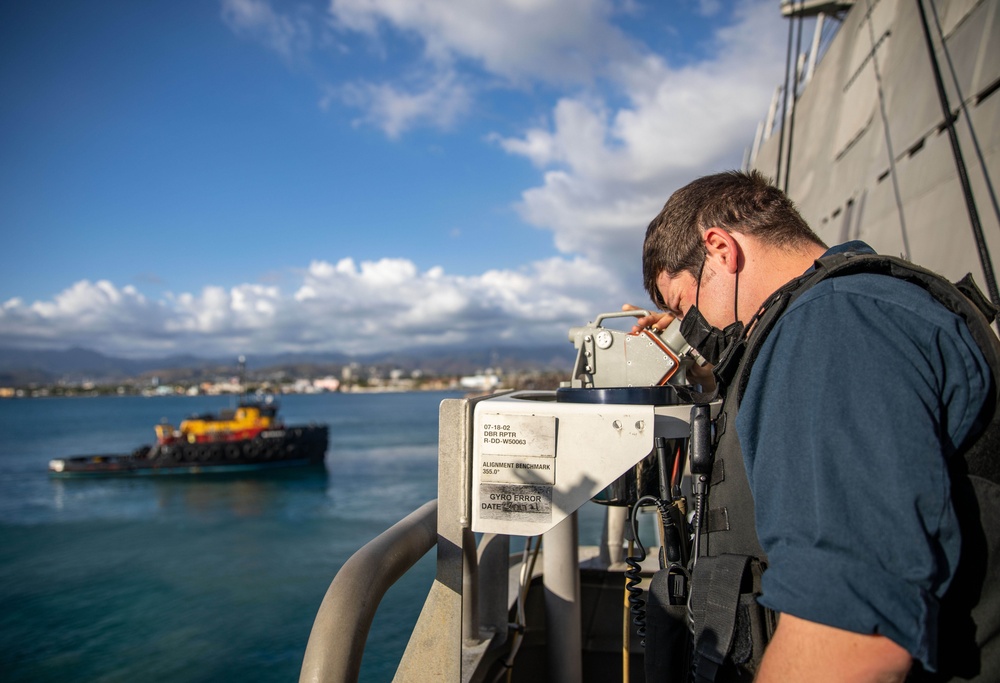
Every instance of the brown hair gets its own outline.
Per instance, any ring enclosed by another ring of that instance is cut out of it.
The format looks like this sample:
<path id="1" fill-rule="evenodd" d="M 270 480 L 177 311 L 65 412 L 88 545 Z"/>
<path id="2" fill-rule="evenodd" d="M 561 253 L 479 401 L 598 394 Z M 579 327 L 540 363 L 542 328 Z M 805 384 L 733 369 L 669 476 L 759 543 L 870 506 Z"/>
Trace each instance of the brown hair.
<path id="1" fill-rule="evenodd" d="M 729 171 L 699 178 L 673 193 L 661 211 L 648 226 L 643 247 L 643 275 L 644 285 L 651 298 L 661 309 L 665 307 L 656 285 L 657 278 L 664 272 L 671 278 L 686 270 L 696 278 L 706 255 L 702 237 L 703 231 L 711 227 L 721 228 L 728 232 L 739 232 L 777 247 L 802 245 L 807 242 L 826 247 L 819 237 L 810 229 L 789 198 L 757 170 L 746 171 Z"/>

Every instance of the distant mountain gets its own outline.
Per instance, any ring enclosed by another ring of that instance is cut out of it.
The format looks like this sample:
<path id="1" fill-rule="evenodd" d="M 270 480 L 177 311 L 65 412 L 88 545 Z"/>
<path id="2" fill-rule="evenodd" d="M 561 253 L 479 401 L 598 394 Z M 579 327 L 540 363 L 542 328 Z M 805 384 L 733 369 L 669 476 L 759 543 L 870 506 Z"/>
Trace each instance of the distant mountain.
<path id="1" fill-rule="evenodd" d="M 19 385 L 35 383 L 51 383 L 82 372 L 110 378 L 120 378 L 136 373 L 138 368 L 133 361 L 111 358 L 90 350 L 79 348 L 72 348 L 64 351 L 9 349 L 0 349 L 0 384 L 11 385 Z"/>
<path id="2" fill-rule="evenodd" d="M 217 361 L 198 358 L 190 355 L 178 355 L 154 359 L 128 359 L 108 356 L 88 349 L 77 347 L 62 351 L 0 348 L 0 382 L 11 377 L 30 376 L 29 382 L 40 382 L 77 379 L 85 376 L 92 379 L 111 381 L 134 377 L 160 369 L 199 368 L 216 365 Z"/>
<path id="3" fill-rule="evenodd" d="M 574 357 L 574 349 L 568 345 L 541 347 L 449 348 L 429 348 L 356 356 L 339 353 L 288 353 L 252 356 L 246 360 L 250 377 L 281 375 L 303 377 L 332 373 L 351 363 L 388 369 L 398 368 L 408 372 L 417 370 L 436 375 L 456 375 L 471 374 L 490 368 L 512 371 L 569 371 Z M 0 348 L 0 386 L 17 386 L 86 381 L 108 383 L 157 375 L 164 381 L 194 381 L 219 376 L 233 376 L 237 371 L 237 358 L 203 358 L 190 355 L 176 355 L 159 358 L 131 359 L 108 356 L 85 348 L 73 348 L 61 351 Z"/>

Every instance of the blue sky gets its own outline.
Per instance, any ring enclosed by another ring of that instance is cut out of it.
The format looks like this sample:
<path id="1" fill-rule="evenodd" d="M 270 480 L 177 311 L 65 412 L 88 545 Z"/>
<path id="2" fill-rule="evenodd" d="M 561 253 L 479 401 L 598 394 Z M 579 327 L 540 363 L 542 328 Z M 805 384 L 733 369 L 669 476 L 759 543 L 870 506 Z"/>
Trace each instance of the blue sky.
<path id="1" fill-rule="evenodd" d="M 276 0 L 39 2 L 0 5 L 0 346 L 57 349 L 78 346 L 133 357 L 183 353 L 206 355 L 332 350 L 360 353 L 417 344 L 562 342 L 568 329 L 628 301 L 646 305 L 638 273 L 642 232 L 672 191 L 696 175 L 739 166 L 782 76 L 787 29 L 776 1 L 642 2 L 638 0 L 332 0 L 326 3 Z"/>

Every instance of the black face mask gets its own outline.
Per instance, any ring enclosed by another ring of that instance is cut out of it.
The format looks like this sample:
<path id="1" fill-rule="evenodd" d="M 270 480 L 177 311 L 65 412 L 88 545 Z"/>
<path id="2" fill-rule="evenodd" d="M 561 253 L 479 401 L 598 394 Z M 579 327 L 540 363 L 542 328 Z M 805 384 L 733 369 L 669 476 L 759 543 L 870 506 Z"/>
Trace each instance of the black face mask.
<path id="1" fill-rule="evenodd" d="M 743 323 L 737 321 L 722 329 L 711 326 L 698 309 L 694 304 L 684 316 L 680 329 L 680 334 L 707 362 L 713 365 L 718 365 L 726 350 L 741 337 L 744 329 Z"/>
<path id="2" fill-rule="evenodd" d="M 696 294 L 696 303 L 685 313 L 680 329 L 680 334 L 706 361 L 714 366 L 719 364 L 728 349 L 743 336 L 744 326 L 739 320 L 736 305 L 738 298 L 738 270 L 736 276 L 736 292 L 734 300 L 734 316 L 738 320 L 721 330 L 710 325 L 698 308 L 701 281 L 704 264 L 704 260 L 699 273 Z"/>

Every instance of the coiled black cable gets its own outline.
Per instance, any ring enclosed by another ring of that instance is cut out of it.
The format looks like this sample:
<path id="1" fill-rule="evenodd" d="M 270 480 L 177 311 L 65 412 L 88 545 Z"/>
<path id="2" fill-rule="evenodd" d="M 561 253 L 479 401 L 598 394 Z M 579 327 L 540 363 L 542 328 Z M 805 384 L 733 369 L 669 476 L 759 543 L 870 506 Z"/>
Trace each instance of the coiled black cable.
<path id="1" fill-rule="evenodd" d="M 624 559 L 629 568 L 625 572 L 629 606 L 633 621 L 637 628 L 636 633 L 640 640 L 640 644 L 645 648 L 646 619 L 645 606 L 646 602 L 642 597 L 643 590 L 638 586 L 641 581 L 641 563 L 646 559 L 647 553 L 639 537 L 637 516 L 639 507 L 650 503 L 659 506 L 662 502 L 654 496 L 648 495 L 640 498 L 631 508 L 629 524 L 628 528 L 638 549 L 638 554 L 634 556 L 629 556 Z"/>

